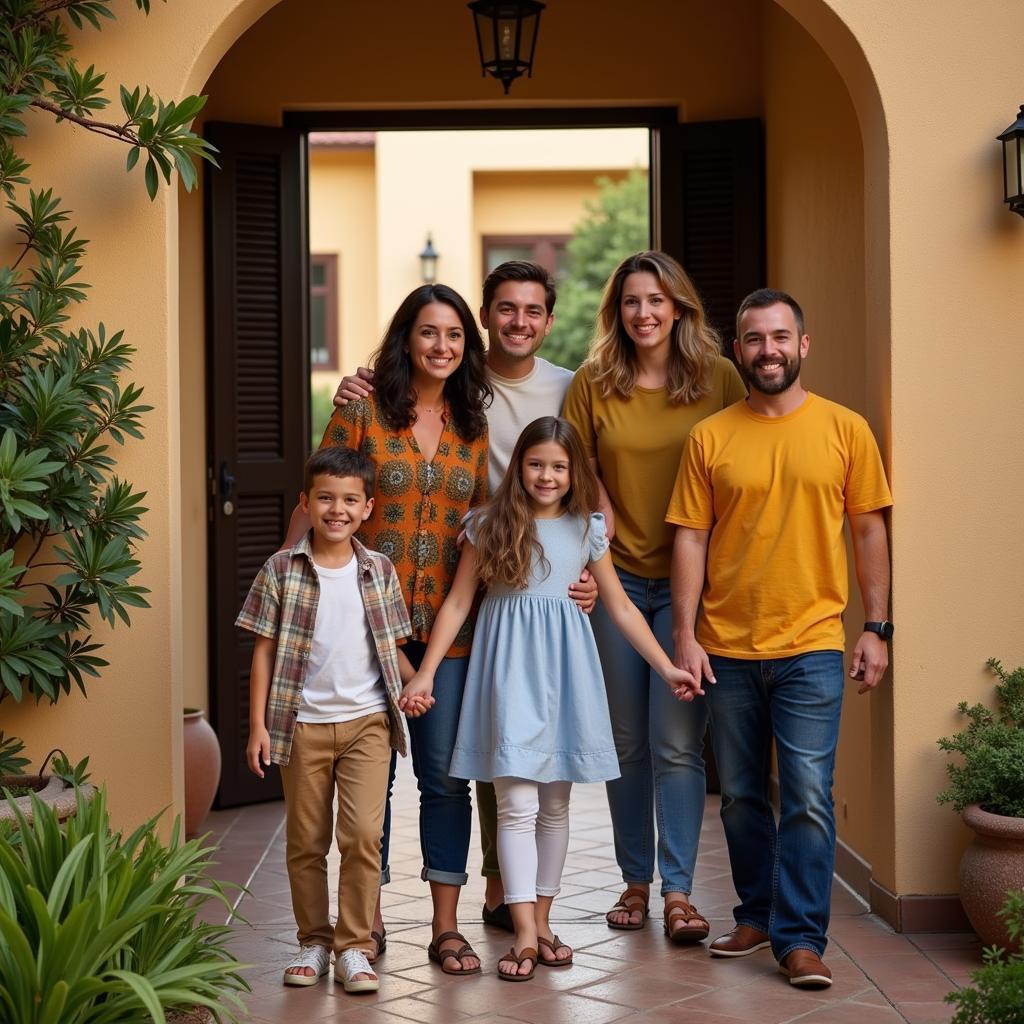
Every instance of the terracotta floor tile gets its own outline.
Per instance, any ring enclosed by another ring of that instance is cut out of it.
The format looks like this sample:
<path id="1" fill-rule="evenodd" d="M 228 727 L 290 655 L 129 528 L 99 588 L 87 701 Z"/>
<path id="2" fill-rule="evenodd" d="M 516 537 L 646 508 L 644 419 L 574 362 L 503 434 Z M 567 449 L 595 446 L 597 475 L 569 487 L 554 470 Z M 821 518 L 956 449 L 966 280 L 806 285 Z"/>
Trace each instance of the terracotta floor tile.
<path id="1" fill-rule="evenodd" d="M 606 1024 L 634 1014 L 629 1008 L 619 1005 L 586 998 L 573 993 L 567 993 L 556 999 L 545 997 L 518 1006 L 511 1014 L 516 1020 L 533 1024 Z"/>
<path id="2" fill-rule="evenodd" d="M 909 1024 L 945 1024 L 950 1021 L 956 1009 L 953 1005 L 942 1002 L 919 1002 L 897 1001 L 895 1006 Z"/>
<path id="3" fill-rule="evenodd" d="M 470 879 L 461 897 L 460 926 L 481 957 L 485 972 L 479 977 L 451 978 L 428 962 L 425 947 L 431 938 L 429 889 L 421 880 L 416 794 L 407 763 L 402 765 L 397 785 L 391 859 L 392 883 L 382 894 L 390 947 L 378 965 L 382 985 L 378 995 L 350 997 L 329 979 L 308 989 L 283 987 L 279 976 L 296 947 L 284 861 L 283 806 L 274 803 L 212 814 L 206 825 L 218 843 L 219 876 L 251 887 L 237 907 L 254 927 L 238 925 L 231 944 L 237 956 L 254 967 L 245 974 L 255 990 L 246 1000 L 251 1024 L 317 1024 L 336 1019 L 342 1024 L 609 1024 L 618 1020 L 648 1024 L 789 1024 L 894 1024 L 903 1019 L 919 1024 L 946 1024 L 953 1012 L 940 998 L 980 963 L 977 941 L 966 935 L 896 935 L 842 886 L 835 885 L 828 960 L 836 981 L 830 990 L 800 993 L 786 984 L 768 951 L 737 960 L 710 959 L 705 944 L 676 948 L 662 933 L 660 883 L 652 885 L 651 918 L 644 929 L 632 932 L 608 929 L 603 914 L 624 888 L 614 855 L 603 787 L 576 787 L 573 797 L 572 836 L 561 897 L 551 914 L 555 929 L 576 951 L 572 969 L 538 969 L 535 981 L 516 985 L 500 981 L 494 973 L 497 960 L 511 945 L 511 935 L 482 925 L 480 914 L 484 889 L 476 840 L 470 852 Z M 708 797 L 693 899 L 710 920 L 712 938 L 731 929 L 735 902 L 716 797 Z M 207 907 L 207 920 L 223 922 L 227 911 Z M 333 849 L 328 859 L 329 877 L 335 877 L 339 855 Z M 902 1018 L 886 996 L 899 1003 Z"/>

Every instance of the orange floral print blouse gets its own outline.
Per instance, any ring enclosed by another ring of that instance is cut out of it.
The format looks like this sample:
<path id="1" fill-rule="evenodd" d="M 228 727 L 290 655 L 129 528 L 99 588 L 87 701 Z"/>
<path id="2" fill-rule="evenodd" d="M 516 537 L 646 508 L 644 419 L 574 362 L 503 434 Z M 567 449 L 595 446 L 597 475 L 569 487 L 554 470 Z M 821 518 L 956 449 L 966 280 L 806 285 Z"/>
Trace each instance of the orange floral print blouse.
<path id="1" fill-rule="evenodd" d="M 357 449 L 372 457 L 377 469 L 374 511 L 357 535 L 365 545 L 386 555 L 395 565 L 412 624 L 411 639 L 427 642 L 437 612 L 449 592 L 459 557 L 457 542 L 464 513 L 487 500 L 488 440 L 486 431 L 473 442 L 462 440 L 446 412 L 437 454 L 430 463 L 422 455 L 410 427 L 395 431 L 382 422 L 374 394 L 336 409 L 325 431 L 321 446 L 343 446 Z M 468 656 L 475 617 L 470 615 L 447 654 L 451 657 Z"/>

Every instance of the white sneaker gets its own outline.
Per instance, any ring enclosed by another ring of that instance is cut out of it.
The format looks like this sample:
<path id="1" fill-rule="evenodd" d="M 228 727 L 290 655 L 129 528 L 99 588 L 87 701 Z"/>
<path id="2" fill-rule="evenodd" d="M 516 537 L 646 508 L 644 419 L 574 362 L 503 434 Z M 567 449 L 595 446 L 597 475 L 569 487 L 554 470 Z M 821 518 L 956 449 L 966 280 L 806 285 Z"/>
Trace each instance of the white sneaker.
<path id="1" fill-rule="evenodd" d="M 334 972 L 335 980 L 342 983 L 345 991 L 349 993 L 372 992 L 379 990 L 379 979 L 368 961 L 364 951 L 354 948 L 343 951 L 336 960 Z M 355 977 L 360 974 L 367 974 L 369 978 L 359 979 Z"/>
<path id="2" fill-rule="evenodd" d="M 328 971 L 330 967 L 330 950 L 325 946 L 314 944 L 300 946 L 299 951 L 288 965 L 283 976 L 283 981 L 285 985 L 306 986 L 315 985 Z M 309 968 L 315 972 L 311 975 L 288 973 L 288 971 L 297 968 Z"/>

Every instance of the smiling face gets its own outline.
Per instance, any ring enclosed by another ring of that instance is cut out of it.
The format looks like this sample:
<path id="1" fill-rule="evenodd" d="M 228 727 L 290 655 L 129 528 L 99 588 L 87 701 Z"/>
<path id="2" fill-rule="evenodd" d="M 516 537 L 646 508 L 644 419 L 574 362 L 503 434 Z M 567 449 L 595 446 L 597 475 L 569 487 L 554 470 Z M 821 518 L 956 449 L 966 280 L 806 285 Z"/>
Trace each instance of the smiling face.
<path id="1" fill-rule="evenodd" d="M 504 281 L 496 290 L 489 308 L 482 308 L 480 312 L 481 325 L 487 330 L 492 356 L 496 353 L 509 362 L 520 362 L 531 357 L 538 349 L 550 330 L 555 316 L 547 311 L 544 285 L 533 281 Z"/>
<path id="2" fill-rule="evenodd" d="M 308 514 L 317 539 L 328 546 L 346 545 L 372 512 L 373 498 L 368 496 L 362 479 L 355 476 L 339 477 L 324 473 L 315 474 L 308 493 L 304 492 L 300 495 L 300 508 Z"/>
<path id="3" fill-rule="evenodd" d="M 810 338 L 805 334 L 801 336 L 793 310 L 787 304 L 781 302 L 762 308 L 750 308 L 743 313 L 739 325 L 740 336 L 734 341 L 734 351 L 742 375 L 750 387 L 765 395 L 776 395 L 785 392 L 799 380 L 802 361 L 809 348 Z"/>
<path id="4" fill-rule="evenodd" d="M 661 349 L 667 349 L 671 342 L 672 331 L 681 314 L 670 297 L 664 292 L 658 278 L 650 271 L 630 273 L 624 280 L 619 303 L 619 314 L 623 328 L 637 349 L 655 352 Z"/>
<path id="5" fill-rule="evenodd" d="M 566 449 L 556 441 L 548 441 L 530 447 L 524 451 L 521 463 L 521 474 L 523 485 L 535 515 L 541 518 L 553 517 L 560 514 L 563 498 L 568 494 L 570 487 L 570 459 Z"/>
<path id="6" fill-rule="evenodd" d="M 458 313 L 454 308 L 442 302 L 431 302 L 422 307 L 413 324 L 405 348 L 411 363 L 412 382 L 413 386 L 446 381 L 459 366 L 463 358 L 465 342 L 465 331 Z"/>

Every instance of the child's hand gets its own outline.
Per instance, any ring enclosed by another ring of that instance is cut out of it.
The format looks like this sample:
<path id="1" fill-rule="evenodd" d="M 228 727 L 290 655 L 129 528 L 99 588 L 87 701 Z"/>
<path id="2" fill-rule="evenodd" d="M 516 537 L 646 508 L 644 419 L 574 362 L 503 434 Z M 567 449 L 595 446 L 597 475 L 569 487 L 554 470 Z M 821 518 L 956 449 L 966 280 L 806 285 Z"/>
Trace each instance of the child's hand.
<path id="1" fill-rule="evenodd" d="M 251 730 L 246 749 L 246 759 L 249 770 L 261 779 L 266 776 L 260 764 L 270 766 L 270 739 L 268 731 L 264 726 L 260 728 Z"/>
<path id="2" fill-rule="evenodd" d="M 703 696 L 705 691 L 701 688 L 699 680 L 690 672 L 672 665 L 662 675 L 672 690 L 677 699 L 690 702 L 697 696 Z"/>
<path id="3" fill-rule="evenodd" d="M 434 703 L 434 699 L 432 695 L 433 685 L 433 677 L 423 673 L 417 672 L 403 688 L 398 703 L 399 708 L 409 717 L 418 717 L 427 712 Z"/>

